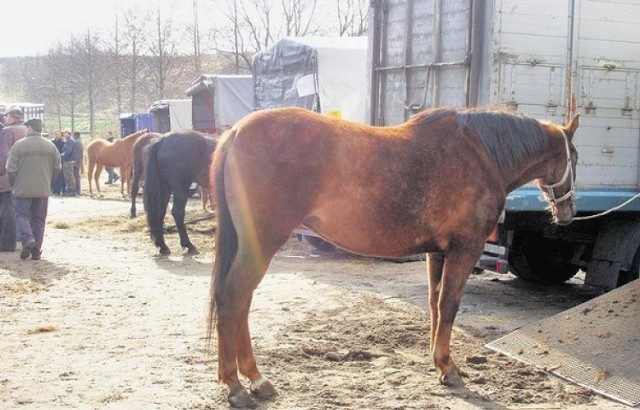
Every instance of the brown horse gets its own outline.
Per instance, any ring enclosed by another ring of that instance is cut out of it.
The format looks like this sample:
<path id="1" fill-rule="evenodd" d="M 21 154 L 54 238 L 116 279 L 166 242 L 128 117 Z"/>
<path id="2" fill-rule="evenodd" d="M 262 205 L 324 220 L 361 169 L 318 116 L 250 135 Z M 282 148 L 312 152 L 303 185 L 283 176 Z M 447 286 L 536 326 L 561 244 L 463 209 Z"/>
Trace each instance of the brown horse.
<path id="1" fill-rule="evenodd" d="M 103 139 L 98 139 L 91 141 L 88 145 L 86 150 L 88 161 L 88 180 L 89 184 L 90 196 L 93 196 L 92 185 L 92 177 L 95 181 L 96 187 L 98 195 L 102 195 L 100 190 L 99 177 L 104 167 L 119 167 L 121 174 L 121 193 L 123 197 L 126 197 L 124 189 L 125 181 L 129 186 L 131 175 L 131 168 L 133 153 L 133 146 L 137 139 L 149 132 L 146 128 L 120 139 L 110 142 Z"/>
<path id="2" fill-rule="evenodd" d="M 440 373 L 440 382 L 449 386 L 463 383 L 449 354 L 451 331 L 466 281 L 483 251 L 485 239 L 497 223 L 509 192 L 534 179 L 546 192 L 554 222 L 567 225 L 576 213 L 573 190 L 577 154 L 572 139 L 578 125 L 577 116 L 565 127 L 539 121 L 517 114 L 493 111 L 441 109 L 419 113 L 401 126 L 376 127 L 330 118 L 297 107 L 254 112 L 240 121 L 221 139 L 211 170 L 211 182 L 214 186 L 218 225 L 216 236 L 216 253 L 212 277 L 209 340 L 215 326 L 218 338 L 218 376 L 230 389 L 228 399 L 232 406 L 252 406 L 256 403 L 239 381 L 238 370 L 251 381 L 250 391 L 260 399 L 275 394 L 274 386 L 258 371 L 252 349 L 248 325 L 248 316 L 253 292 L 263 277 L 276 251 L 288 240 L 293 229 L 303 225 L 339 247 L 358 254 L 395 258 L 427 253 L 431 323 L 431 356 Z"/>
<path id="3" fill-rule="evenodd" d="M 150 132 L 142 136 L 134 143 L 133 148 L 132 171 L 130 190 L 131 202 L 130 215 L 131 219 L 137 217 L 136 203 L 137 195 L 139 191 L 140 183 L 144 181 L 145 177 L 145 169 L 148 156 L 148 149 L 151 143 L 155 142 L 163 134 Z"/>

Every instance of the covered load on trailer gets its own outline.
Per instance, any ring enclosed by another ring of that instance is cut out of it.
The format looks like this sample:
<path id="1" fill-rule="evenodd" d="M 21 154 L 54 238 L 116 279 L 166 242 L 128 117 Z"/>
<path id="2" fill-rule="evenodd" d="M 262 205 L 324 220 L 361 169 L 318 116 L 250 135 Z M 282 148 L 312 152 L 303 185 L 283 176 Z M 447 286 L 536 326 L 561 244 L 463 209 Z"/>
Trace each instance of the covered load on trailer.
<path id="1" fill-rule="evenodd" d="M 539 119 L 565 125 L 575 114 L 581 114 L 580 125 L 575 141 L 578 151 L 576 194 L 579 217 L 590 216 L 613 208 L 636 197 L 640 191 L 640 112 L 640 36 L 640 2 L 601 0 L 497 0 L 491 1 L 451 0 L 422 0 L 408 1 L 374 0 L 371 18 L 371 99 L 368 118 L 372 124 L 389 125 L 401 123 L 415 112 L 425 108 L 448 105 L 463 106 L 489 105 L 522 112 Z M 511 192 L 507 199 L 504 221 L 499 225 L 497 241 L 487 246 L 489 267 L 496 270 L 507 269 L 524 279 L 560 283 L 572 277 L 581 269 L 586 272 L 586 284 L 609 290 L 638 276 L 640 264 L 640 200 L 635 200 L 598 218 L 575 221 L 567 227 L 553 226 L 538 188 L 531 184 Z"/>
<path id="2" fill-rule="evenodd" d="M 182 129 L 192 129 L 191 112 L 191 100 L 185 99 L 183 100 L 158 100 L 153 103 L 149 110 L 152 115 L 152 119 L 153 123 L 152 127 L 154 132 L 165 133 Z"/>
<path id="3" fill-rule="evenodd" d="M 216 134 L 229 128 L 246 115 L 254 110 L 254 102 L 253 81 L 251 75 L 236 75 L 204 74 L 194 81 L 186 91 L 187 96 L 191 96 L 192 112 L 192 123 L 193 129 L 210 134 Z"/>
<path id="4" fill-rule="evenodd" d="M 294 37 L 281 39 L 272 46 L 257 53 L 252 61 L 255 93 L 255 106 L 257 110 L 276 107 L 297 106 L 336 117 L 359 122 L 366 122 L 367 68 L 367 37 Z"/>

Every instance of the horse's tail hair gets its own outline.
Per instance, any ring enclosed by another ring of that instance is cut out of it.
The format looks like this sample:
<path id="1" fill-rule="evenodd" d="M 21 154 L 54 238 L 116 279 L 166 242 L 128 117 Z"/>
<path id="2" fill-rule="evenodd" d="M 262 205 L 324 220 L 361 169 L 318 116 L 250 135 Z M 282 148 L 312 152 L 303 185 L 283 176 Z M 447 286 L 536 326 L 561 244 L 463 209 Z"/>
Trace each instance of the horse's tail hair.
<path id="1" fill-rule="evenodd" d="M 168 186 L 162 177 L 157 158 L 159 148 L 164 140 L 160 139 L 155 143 L 151 144 L 149 148 L 145 174 L 145 180 L 143 194 L 143 202 L 144 206 L 151 239 L 155 242 L 157 238 L 162 238 L 164 226 L 164 219 L 168 203 L 162 200 L 167 195 Z"/>
<path id="2" fill-rule="evenodd" d="M 215 255 L 210 288 L 210 305 L 206 339 L 207 343 L 206 350 L 208 354 L 211 350 L 212 336 L 216 323 L 218 294 L 227 277 L 238 250 L 238 240 L 237 233 L 232 221 L 225 193 L 225 176 L 224 172 L 226 160 L 237 131 L 233 128 L 223 135 L 214 154 L 210 174 L 210 187 L 212 194 L 215 198 L 217 225 L 215 243 Z"/>

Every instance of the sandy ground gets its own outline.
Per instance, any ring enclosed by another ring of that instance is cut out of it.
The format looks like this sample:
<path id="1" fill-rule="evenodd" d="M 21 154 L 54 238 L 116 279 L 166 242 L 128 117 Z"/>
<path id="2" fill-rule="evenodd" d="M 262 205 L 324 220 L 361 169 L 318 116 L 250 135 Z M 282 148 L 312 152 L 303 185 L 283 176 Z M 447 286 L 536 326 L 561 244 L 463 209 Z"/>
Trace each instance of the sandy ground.
<path id="1" fill-rule="evenodd" d="M 144 217 L 128 220 L 129 202 L 116 198 L 111 187 L 111 199 L 52 198 L 42 261 L 21 261 L 17 253 L 0 255 L 0 409 L 226 409 L 226 387 L 216 384 L 216 358 L 205 358 L 204 342 L 212 255 L 212 219 L 190 225 L 192 239 L 202 252 L 194 257 L 185 256 L 178 248 L 177 234 L 170 234 L 167 241 L 174 254 L 161 258 L 146 234 Z M 624 409 L 620 405 L 534 368 L 484 349 L 483 344 L 522 326 L 581 303 L 587 299 L 576 283 L 553 287 L 529 285 L 508 275 L 474 274 L 467 286 L 452 344 L 454 357 L 465 374 L 465 388 L 451 389 L 438 385 L 436 371 L 427 355 L 429 326 L 425 267 L 423 262 L 397 263 L 339 253 L 324 254 L 293 238 L 277 255 L 255 295 L 250 318 L 255 351 L 260 368 L 278 389 L 279 395 L 271 401 L 259 402 L 258 409 Z M 190 217 L 203 216 L 197 200 L 190 202 Z"/>

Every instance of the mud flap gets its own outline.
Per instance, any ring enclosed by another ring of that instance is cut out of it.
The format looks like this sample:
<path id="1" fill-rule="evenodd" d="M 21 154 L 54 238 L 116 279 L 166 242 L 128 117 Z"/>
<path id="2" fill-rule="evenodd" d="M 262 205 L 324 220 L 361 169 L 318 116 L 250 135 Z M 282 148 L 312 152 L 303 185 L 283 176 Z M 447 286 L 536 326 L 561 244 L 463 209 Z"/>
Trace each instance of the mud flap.
<path id="1" fill-rule="evenodd" d="M 614 289 L 617 285 L 618 277 L 620 270 L 630 270 L 635 253 L 640 245 L 640 219 L 621 219 L 612 219 L 608 221 L 603 225 L 598 234 L 591 259 L 586 270 L 585 284 L 607 290 Z"/>

